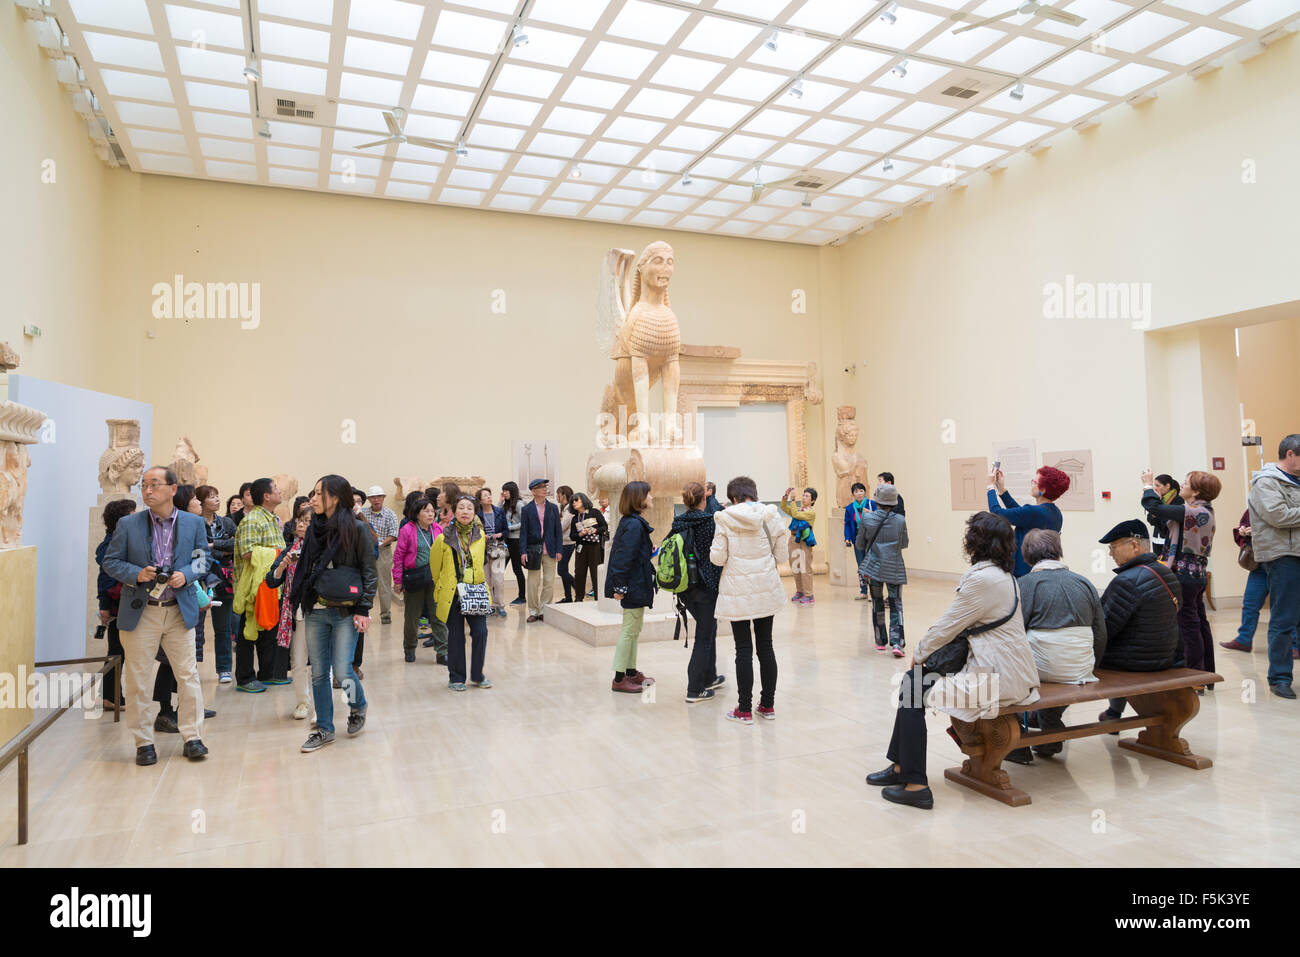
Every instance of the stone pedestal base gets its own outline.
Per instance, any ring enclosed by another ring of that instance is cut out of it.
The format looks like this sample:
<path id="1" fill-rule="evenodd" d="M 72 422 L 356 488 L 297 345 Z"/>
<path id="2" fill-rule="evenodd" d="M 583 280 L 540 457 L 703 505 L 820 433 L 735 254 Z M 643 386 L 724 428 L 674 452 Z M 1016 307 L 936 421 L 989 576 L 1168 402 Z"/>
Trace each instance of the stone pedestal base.
<path id="1" fill-rule="evenodd" d="M 622 622 L 621 607 L 610 598 L 599 603 L 588 601 L 580 603 L 552 604 L 545 607 L 545 622 L 593 646 L 613 646 L 617 644 Z M 673 596 L 660 592 L 653 607 L 646 610 L 639 642 L 672 640 L 676 621 Z M 603 607 L 611 603 L 614 610 Z"/>
<path id="2" fill-rule="evenodd" d="M 34 663 L 37 550 L 35 546 L 0 550 L 0 683 L 8 687 L 0 687 L 0 747 L 5 744 L 21 732 L 33 720 L 33 711 L 28 705 L 26 677 L 35 673 Z M 23 675 L 23 684 L 19 686 L 19 675 Z"/>

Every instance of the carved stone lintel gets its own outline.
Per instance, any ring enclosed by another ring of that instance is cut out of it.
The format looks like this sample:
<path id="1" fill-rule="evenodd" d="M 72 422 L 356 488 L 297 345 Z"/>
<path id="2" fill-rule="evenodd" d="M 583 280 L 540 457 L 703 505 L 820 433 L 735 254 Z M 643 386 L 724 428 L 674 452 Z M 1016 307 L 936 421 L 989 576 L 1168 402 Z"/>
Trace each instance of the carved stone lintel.
<path id="1" fill-rule="evenodd" d="M 441 476 L 430 481 L 426 487 L 436 486 L 440 487 L 448 483 L 452 483 L 458 486 L 462 492 L 472 495 L 486 485 L 486 479 L 481 476 Z"/>
<path id="2" fill-rule="evenodd" d="M 0 440 L 24 444 L 36 444 L 39 440 L 39 432 L 46 418 L 44 413 L 30 407 L 9 401 L 0 402 Z"/>

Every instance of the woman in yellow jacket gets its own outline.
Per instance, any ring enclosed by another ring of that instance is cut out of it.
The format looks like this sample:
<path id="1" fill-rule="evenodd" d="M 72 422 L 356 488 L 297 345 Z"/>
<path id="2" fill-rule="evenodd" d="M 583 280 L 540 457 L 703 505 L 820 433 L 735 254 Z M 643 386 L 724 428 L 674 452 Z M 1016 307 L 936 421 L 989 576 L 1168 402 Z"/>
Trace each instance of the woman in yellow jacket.
<path id="1" fill-rule="evenodd" d="M 468 495 L 460 495 L 455 500 L 453 517 L 430 549 L 430 570 L 433 582 L 437 618 L 448 626 L 448 651 L 449 686 L 452 691 L 466 691 L 465 626 L 469 626 L 472 648 L 469 675 L 472 683 L 483 689 L 490 688 L 492 684 L 483 674 L 487 638 L 486 617 L 482 615 L 466 615 L 462 613 L 457 588 L 457 583 L 486 585 L 485 568 L 486 539 L 481 521 L 476 517 L 474 499 Z"/>

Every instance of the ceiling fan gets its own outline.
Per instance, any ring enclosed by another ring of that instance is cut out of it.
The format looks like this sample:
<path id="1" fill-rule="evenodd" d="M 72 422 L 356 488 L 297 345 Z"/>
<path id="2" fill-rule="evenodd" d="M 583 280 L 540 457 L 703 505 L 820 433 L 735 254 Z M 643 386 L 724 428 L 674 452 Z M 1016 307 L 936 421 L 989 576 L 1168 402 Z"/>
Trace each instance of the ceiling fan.
<path id="1" fill-rule="evenodd" d="M 429 139 L 404 134 L 403 125 L 408 111 L 400 107 L 395 107 L 390 111 L 383 111 L 383 117 L 391 134 L 386 138 L 357 146 L 357 150 L 380 145 L 385 145 L 391 142 L 406 143 L 433 149 L 450 150 L 451 146 Z"/>
<path id="2" fill-rule="evenodd" d="M 995 16 L 973 22 L 954 29 L 952 33 L 957 34 L 1019 14 L 1030 14 L 1056 20 L 1072 26 L 1077 26 L 1084 22 L 1086 18 L 1049 6 L 1045 6 L 1038 0 L 1027 0 L 1017 7 Z"/>

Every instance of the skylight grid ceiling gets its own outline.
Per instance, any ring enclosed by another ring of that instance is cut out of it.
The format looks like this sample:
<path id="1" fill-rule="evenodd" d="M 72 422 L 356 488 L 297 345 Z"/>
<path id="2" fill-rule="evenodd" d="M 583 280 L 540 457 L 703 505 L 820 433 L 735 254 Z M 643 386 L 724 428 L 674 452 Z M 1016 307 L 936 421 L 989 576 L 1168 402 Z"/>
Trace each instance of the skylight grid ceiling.
<path id="1" fill-rule="evenodd" d="M 132 169 L 143 171 L 817 244 L 827 243 L 917 203 L 1024 148 L 1030 148 L 1300 17 L 1300 0 L 1059 0 L 1056 7 L 1085 18 L 1077 25 L 1020 13 L 955 34 L 952 30 L 1016 7 L 1015 0 L 502 0 L 52 0 L 52 10 Z M 383 112 L 405 109 L 402 134 L 434 143 L 383 141 L 391 132 Z M 262 82 L 250 85 L 243 70 L 255 50 Z"/>

